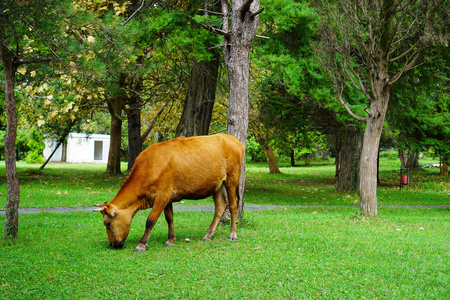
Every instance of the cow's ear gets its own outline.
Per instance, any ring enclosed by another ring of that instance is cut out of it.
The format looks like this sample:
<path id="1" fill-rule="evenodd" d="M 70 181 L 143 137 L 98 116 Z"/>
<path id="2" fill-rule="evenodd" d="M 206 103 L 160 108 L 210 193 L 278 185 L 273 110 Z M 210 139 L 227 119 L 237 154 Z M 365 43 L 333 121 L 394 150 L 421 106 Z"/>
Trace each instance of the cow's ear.
<path id="1" fill-rule="evenodd" d="M 117 209 L 115 205 L 111 204 L 107 204 L 106 208 L 102 211 L 110 217 L 113 218 L 117 215 Z"/>
<path id="2" fill-rule="evenodd" d="M 95 206 L 99 208 L 95 209 L 94 210 L 94 211 L 98 211 L 105 215 L 105 214 L 112 218 L 114 218 L 117 214 L 117 209 L 115 205 L 106 202 L 103 204 L 98 204 Z"/>

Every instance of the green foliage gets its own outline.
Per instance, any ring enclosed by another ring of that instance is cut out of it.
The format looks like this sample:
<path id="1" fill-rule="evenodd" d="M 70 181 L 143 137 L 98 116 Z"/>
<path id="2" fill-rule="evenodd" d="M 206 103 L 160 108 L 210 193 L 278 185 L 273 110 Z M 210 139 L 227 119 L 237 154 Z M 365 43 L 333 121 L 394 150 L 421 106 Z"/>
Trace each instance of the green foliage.
<path id="1" fill-rule="evenodd" d="M 28 138 L 27 145 L 29 148 L 28 154 L 26 158 L 25 159 L 26 162 L 32 164 L 38 164 L 43 163 L 43 156 L 42 158 L 43 151 L 45 147 L 45 143 L 43 141 L 43 135 L 38 132 L 34 127 L 28 134 Z"/>
<path id="2" fill-rule="evenodd" d="M 384 151 L 379 154 L 380 159 L 382 158 L 390 160 L 397 160 L 399 159 L 398 154 L 398 152 L 394 151 Z"/>
<path id="3" fill-rule="evenodd" d="M 446 78 L 448 77 L 450 57 L 447 47 L 436 48 L 432 53 L 425 56 L 426 64 L 419 66 L 412 71 L 409 76 L 402 78 L 393 91 L 392 101 L 388 118 L 390 126 L 398 132 L 396 142 L 401 149 L 406 149 L 410 148 L 420 151 L 431 148 L 445 159 L 450 159 L 450 119 L 450 99 L 448 91 L 449 87 Z"/>
<path id="4" fill-rule="evenodd" d="M 262 162 L 266 161 L 266 158 L 260 144 L 257 142 L 253 136 L 250 136 L 247 141 L 246 148 L 246 154 L 251 156 L 251 161 L 254 162 Z"/>

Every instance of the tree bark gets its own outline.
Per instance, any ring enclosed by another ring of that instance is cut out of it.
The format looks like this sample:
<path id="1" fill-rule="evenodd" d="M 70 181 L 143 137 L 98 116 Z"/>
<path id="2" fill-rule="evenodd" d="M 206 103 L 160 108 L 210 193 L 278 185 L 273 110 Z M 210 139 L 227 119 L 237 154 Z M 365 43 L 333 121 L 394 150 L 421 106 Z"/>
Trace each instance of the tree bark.
<path id="1" fill-rule="evenodd" d="M 380 70 L 376 80 L 374 80 L 374 92 L 377 96 L 372 99 L 370 106 L 370 114 L 367 119 L 361 155 L 360 172 L 360 210 L 362 214 L 372 217 L 378 217 L 377 204 L 377 174 L 378 152 L 380 141 L 382 131 L 389 100 L 390 86 L 388 82 L 387 68 L 383 68 L 387 64 L 380 58 Z"/>
<path id="2" fill-rule="evenodd" d="M 248 126 L 249 124 L 249 73 L 250 51 L 256 32 L 258 21 L 259 0 L 239 0 L 231 1 L 231 30 L 229 27 L 229 9 L 227 0 L 221 0 L 222 8 L 222 12 L 224 16 L 223 30 L 226 34 L 223 37 L 223 49 L 224 59 L 228 74 L 229 80 L 229 101 L 227 123 L 227 133 L 235 136 L 246 146 Z M 245 174 L 245 159 L 242 168 L 239 189 L 240 198 L 238 218 L 241 219 L 242 215 L 244 202 Z"/>
<path id="3" fill-rule="evenodd" d="M 107 166 L 106 173 L 109 174 L 121 174 L 120 160 L 121 154 L 121 146 L 122 124 L 122 119 L 121 114 L 124 107 L 124 102 L 116 99 L 112 99 L 108 101 L 108 108 L 110 112 L 111 116 L 110 141 L 110 147 Z"/>
<path id="4" fill-rule="evenodd" d="M 446 158 L 448 157 L 443 157 L 441 156 L 440 173 L 441 176 L 448 176 L 449 174 L 449 165 L 450 159 Z"/>
<path id="5" fill-rule="evenodd" d="M 266 143 L 268 144 L 261 144 L 261 146 L 263 150 L 266 157 L 267 162 L 269 167 L 269 173 L 272 174 L 281 174 L 278 165 L 275 155 L 271 146 L 270 143 Z"/>
<path id="6" fill-rule="evenodd" d="M 344 141 L 339 156 L 340 160 L 340 164 L 337 173 L 336 191 L 343 191 L 356 190 L 359 186 L 359 172 L 360 174 L 359 164 L 361 157 L 361 152 L 363 140 L 362 141 L 363 136 L 359 128 L 353 125 L 348 125 L 350 126 L 346 126 L 345 131 Z"/>
<path id="7" fill-rule="evenodd" d="M 15 76 L 18 65 L 14 62 L 14 58 L 7 45 L 5 31 L 5 18 L 2 11 L 0 14 L 0 53 L 5 75 L 5 99 L 7 115 L 7 131 L 5 137 L 5 160 L 7 183 L 7 194 L 5 212 L 5 238 L 15 238 L 18 233 L 18 211 L 20 199 L 20 189 L 16 164 L 16 156 L 15 147 L 17 132 L 17 119 L 16 102 L 14 93 L 15 81 Z"/>
<path id="8" fill-rule="evenodd" d="M 188 90 L 185 99 L 182 115 L 176 130 L 176 136 L 183 136 L 188 137 L 208 134 L 215 98 L 219 65 L 219 58 L 217 53 L 214 53 L 214 58 L 210 61 L 195 61 L 192 68 Z"/>
<path id="9" fill-rule="evenodd" d="M 141 152 L 143 143 L 141 135 L 141 117 L 140 115 L 141 109 L 138 101 L 133 101 L 129 109 L 126 110 L 128 123 L 128 163 L 127 170 L 130 171 L 133 165 L 135 160 Z"/>

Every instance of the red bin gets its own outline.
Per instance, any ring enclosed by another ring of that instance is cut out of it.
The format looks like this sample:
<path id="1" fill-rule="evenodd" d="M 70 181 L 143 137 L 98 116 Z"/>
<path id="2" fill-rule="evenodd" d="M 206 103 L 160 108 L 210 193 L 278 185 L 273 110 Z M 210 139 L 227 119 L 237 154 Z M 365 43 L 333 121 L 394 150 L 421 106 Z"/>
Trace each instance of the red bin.
<path id="1" fill-rule="evenodd" d="M 408 176 L 406 175 L 401 175 L 400 179 L 400 183 L 403 185 L 407 185 L 408 183 Z"/>

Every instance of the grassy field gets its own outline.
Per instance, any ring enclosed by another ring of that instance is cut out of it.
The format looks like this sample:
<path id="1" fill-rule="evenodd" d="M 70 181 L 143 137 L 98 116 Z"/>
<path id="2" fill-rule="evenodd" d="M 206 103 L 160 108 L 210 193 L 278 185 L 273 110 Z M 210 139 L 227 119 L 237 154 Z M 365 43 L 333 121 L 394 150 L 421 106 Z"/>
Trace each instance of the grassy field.
<path id="1" fill-rule="evenodd" d="M 156 225 L 150 237 L 148 249 L 142 254 L 132 252 L 142 236 L 148 211 L 140 211 L 134 219 L 129 236 L 122 251 L 109 249 L 101 214 L 91 212 L 20 214 L 19 237 L 14 241 L 0 240 L 0 299 L 291 299 L 448 299 L 450 294 L 450 208 L 379 208 L 380 217 L 374 220 L 361 218 L 358 214 L 357 201 L 357 193 L 334 192 L 334 168 L 332 164 L 323 163 L 299 168 L 282 167 L 282 175 L 268 175 L 264 164 L 250 164 L 247 169 L 246 204 L 287 205 L 286 208 L 257 211 L 245 211 L 243 220 L 238 227 L 238 242 L 228 242 L 229 226 L 222 223 L 211 243 L 201 241 L 212 218 L 212 212 L 200 211 L 175 211 L 176 244 L 170 248 L 163 247 L 167 237 L 167 226 L 163 217 Z M 19 163 L 19 175 L 21 183 L 21 207 L 86 206 L 109 200 L 114 196 L 124 177 L 103 175 L 105 166 L 52 164 L 41 173 L 36 166 Z M 393 161 L 382 161 L 380 176 L 382 183 L 378 191 L 380 205 L 438 205 L 449 204 L 450 183 L 448 178 L 440 177 L 436 169 L 415 171 L 411 177 L 411 185 L 408 191 L 398 189 L 398 165 Z M 6 196 L 5 172 L 3 163 L 0 167 L 0 193 Z M 212 204 L 211 200 L 188 201 L 179 205 Z M 304 208 L 290 205 L 305 205 L 330 205 Z M 0 223 L 4 223 L 4 216 L 0 216 Z"/>

